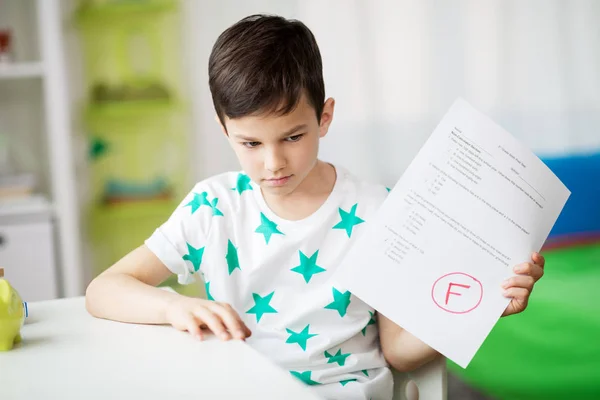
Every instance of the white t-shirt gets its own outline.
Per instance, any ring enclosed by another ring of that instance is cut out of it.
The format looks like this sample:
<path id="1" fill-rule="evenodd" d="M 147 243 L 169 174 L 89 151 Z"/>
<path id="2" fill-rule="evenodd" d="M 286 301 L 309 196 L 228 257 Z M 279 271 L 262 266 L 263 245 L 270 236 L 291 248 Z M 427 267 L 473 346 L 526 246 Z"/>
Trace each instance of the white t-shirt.
<path id="1" fill-rule="evenodd" d="M 335 282 L 332 275 L 356 238 L 387 195 L 386 187 L 362 182 L 342 168 L 336 167 L 337 177 L 331 194 L 318 210 L 303 220 L 291 221 L 280 218 L 269 209 L 258 186 L 243 172 L 225 173 L 198 183 L 172 215 L 146 242 L 147 247 L 177 276 L 180 283 L 192 283 L 200 272 L 205 283 L 208 299 L 230 303 L 253 333 L 245 342 L 309 385 L 322 397 L 329 399 L 392 399 L 392 377 L 380 349 L 378 331 L 373 309 Z"/>

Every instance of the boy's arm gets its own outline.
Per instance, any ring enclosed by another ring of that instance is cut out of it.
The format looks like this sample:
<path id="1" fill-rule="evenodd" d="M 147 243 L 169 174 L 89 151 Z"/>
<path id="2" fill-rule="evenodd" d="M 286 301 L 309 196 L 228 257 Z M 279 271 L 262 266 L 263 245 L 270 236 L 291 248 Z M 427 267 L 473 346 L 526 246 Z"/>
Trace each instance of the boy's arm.
<path id="1" fill-rule="evenodd" d="M 176 298 L 177 294 L 162 290 L 155 287 L 168 278 L 172 273 L 146 246 L 142 245 L 128 254 L 93 280 L 89 285 L 86 292 L 86 309 L 93 315 L 97 317 L 133 323 L 163 324 L 167 322 L 165 312 L 167 305 Z"/>
<path id="2" fill-rule="evenodd" d="M 206 327 L 223 340 L 227 340 L 231 338 L 244 339 L 252 333 L 229 304 L 188 297 L 162 290 L 155 287 L 171 275 L 170 271 L 146 245 L 142 245 L 128 254 L 92 281 L 86 292 L 86 307 L 89 313 L 96 317 L 132 323 L 159 324 L 170 324 L 177 329 L 186 331 L 202 340 L 203 334 L 200 327 Z"/>
<path id="3" fill-rule="evenodd" d="M 378 323 L 381 346 L 386 361 L 395 369 L 401 372 L 406 372 L 411 371 L 431 361 L 441 355 L 432 348 L 378 312 Z"/>

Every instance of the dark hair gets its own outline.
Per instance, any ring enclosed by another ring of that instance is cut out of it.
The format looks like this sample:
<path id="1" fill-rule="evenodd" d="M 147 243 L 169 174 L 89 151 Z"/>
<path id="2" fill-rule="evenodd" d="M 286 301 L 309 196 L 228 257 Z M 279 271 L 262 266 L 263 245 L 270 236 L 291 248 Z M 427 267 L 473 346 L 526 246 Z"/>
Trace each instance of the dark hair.
<path id="1" fill-rule="evenodd" d="M 261 15 L 252 15 L 241 20 L 223 32 L 214 44 L 209 60 L 209 84 L 215 109 L 220 120 L 224 127 L 224 117 L 235 118 L 260 113 L 288 114 L 295 109 L 303 93 L 315 110 L 317 118 L 320 122 L 325 96 L 321 55 L 313 34 L 301 21 L 289 20 L 279 16 Z"/>

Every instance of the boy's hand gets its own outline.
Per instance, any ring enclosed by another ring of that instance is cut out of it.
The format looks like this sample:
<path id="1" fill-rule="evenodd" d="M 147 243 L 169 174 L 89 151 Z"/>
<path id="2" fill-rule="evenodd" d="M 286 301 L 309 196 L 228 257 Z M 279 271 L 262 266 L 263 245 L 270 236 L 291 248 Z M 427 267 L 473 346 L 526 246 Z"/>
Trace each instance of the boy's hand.
<path id="1" fill-rule="evenodd" d="M 202 341 L 203 336 L 201 328 L 205 327 L 209 329 L 218 337 L 223 340 L 228 340 L 232 338 L 243 340 L 251 335 L 251 332 L 241 319 L 237 313 L 229 304 L 183 296 L 179 296 L 169 303 L 165 311 L 165 315 L 167 322 L 177 329 L 183 331 L 187 331 L 195 337 Z"/>
<path id="2" fill-rule="evenodd" d="M 532 262 L 520 264 L 514 267 L 514 272 L 519 275 L 510 278 L 503 283 L 502 287 L 504 290 L 504 296 L 512 299 L 510 303 L 502 315 L 503 317 L 522 312 L 526 309 L 530 295 L 535 283 L 543 276 L 544 271 L 545 259 L 538 253 L 533 253 L 532 258 Z"/>

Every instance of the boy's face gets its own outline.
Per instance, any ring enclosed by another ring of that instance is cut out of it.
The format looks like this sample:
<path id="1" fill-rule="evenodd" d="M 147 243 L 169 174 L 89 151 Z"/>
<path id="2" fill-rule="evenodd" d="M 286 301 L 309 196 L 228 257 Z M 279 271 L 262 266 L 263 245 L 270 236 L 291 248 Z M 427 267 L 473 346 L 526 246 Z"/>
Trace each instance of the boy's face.
<path id="1" fill-rule="evenodd" d="M 263 191 L 275 195 L 287 195 L 292 193 L 305 179 L 316 164 L 318 155 L 319 139 L 326 135 L 333 116 L 334 100 L 330 98 L 325 102 L 321 122 L 317 121 L 314 109 L 307 100 L 305 96 L 302 96 L 295 110 L 286 115 L 280 116 L 271 114 L 250 116 L 233 119 L 226 118 L 225 123 L 227 129 L 225 133 L 243 169 L 253 181 L 260 185 Z"/>

